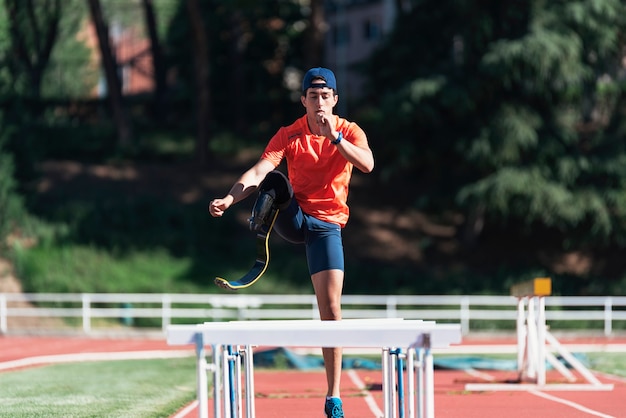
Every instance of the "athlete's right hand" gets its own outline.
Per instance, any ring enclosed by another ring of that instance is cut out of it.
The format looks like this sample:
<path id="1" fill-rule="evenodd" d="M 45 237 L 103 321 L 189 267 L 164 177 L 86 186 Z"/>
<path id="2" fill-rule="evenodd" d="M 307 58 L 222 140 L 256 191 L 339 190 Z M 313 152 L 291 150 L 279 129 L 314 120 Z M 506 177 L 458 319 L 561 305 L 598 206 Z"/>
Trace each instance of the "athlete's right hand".
<path id="1" fill-rule="evenodd" d="M 208 210 L 213 217 L 221 217 L 226 209 L 230 206 L 230 205 L 226 199 L 215 199 L 210 202 L 208 206 Z"/>

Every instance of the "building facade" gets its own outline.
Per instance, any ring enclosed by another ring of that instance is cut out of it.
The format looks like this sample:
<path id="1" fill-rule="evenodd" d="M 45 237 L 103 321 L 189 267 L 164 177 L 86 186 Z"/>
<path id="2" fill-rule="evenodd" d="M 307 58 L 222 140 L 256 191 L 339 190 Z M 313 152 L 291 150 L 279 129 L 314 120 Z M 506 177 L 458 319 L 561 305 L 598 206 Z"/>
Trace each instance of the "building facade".
<path id="1" fill-rule="evenodd" d="M 368 57 L 392 29 L 397 13 L 397 0 L 326 0 L 325 5 L 325 15 L 328 26 L 324 48 L 326 65 L 337 73 L 338 90 L 344 104 L 359 97 L 363 82 L 363 77 L 352 67 Z"/>

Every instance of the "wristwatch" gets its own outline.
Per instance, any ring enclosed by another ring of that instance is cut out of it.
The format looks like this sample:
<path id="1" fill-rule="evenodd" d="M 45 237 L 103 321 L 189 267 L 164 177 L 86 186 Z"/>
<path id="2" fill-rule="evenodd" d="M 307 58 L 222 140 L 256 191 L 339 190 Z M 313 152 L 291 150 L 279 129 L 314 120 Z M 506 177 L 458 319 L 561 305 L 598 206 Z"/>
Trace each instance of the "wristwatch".
<path id="1" fill-rule="evenodd" d="M 336 140 L 331 140 L 331 143 L 335 145 L 337 145 L 343 139 L 343 135 L 342 132 L 339 132 Z"/>

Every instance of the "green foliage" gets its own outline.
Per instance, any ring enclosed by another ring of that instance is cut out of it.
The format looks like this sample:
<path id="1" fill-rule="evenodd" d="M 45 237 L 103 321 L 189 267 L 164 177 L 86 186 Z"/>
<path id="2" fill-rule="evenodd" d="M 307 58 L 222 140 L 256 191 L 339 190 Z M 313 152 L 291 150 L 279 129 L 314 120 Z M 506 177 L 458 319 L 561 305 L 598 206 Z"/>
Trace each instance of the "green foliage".
<path id="1" fill-rule="evenodd" d="M 346 291 L 354 293 L 456 293 L 505 292 L 511 281 L 526 279 L 542 264 L 523 252 L 592 251 L 608 257 L 626 247 L 626 118 L 625 85 L 621 69 L 625 6 L 617 0 L 503 2 L 490 0 L 480 2 L 417 0 L 410 11 L 400 15 L 395 31 L 370 62 L 366 87 L 371 88 L 356 119 L 367 131 L 378 163 L 374 175 L 391 186 L 398 180 L 403 193 L 389 204 L 408 201 L 440 219 L 443 213 L 461 213 L 472 228 L 499 253 L 480 259 L 468 244 L 449 257 L 465 257 L 468 268 L 438 260 L 435 238 L 421 237 L 419 244 L 424 263 L 397 265 L 349 259 Z M 127 195 L 111 196 L 107 187 L 76 197 L 70 191 L 54 198 L 34 191 L 38 162 L 45 158 L 106 162 L 181 161 L 192 155 L 195 143 L 192 136 L 194 87 L 192 41 L 185 2 L 154 0 L 169 72 L 177 74 L 168 94 L 167 118 L 155 122 L 144 108 L 147 98 L 136 97 L 129 101 L 135 136 L 132 147 L 121 152 L 115 148 L 115 133 L 104 102 L 84 104 L 77 113 L 46 107 L 28 97 L 27 72 L 14 59 L 7 15 L 0 15 L 0 98 L 6 114 L 1 133 L 6 146 L 0 153 L 0 199 L 6 212 L 10 201 L 17 217 L 20 198 L 14 190 L 25 193 L 29 207 L 46 223 L 33 228 L 40 243 L 33 250 L 18 249 L 17 261 L 29 289 L 69 291 L 128 291 L 177 289 L 214 291 L 212 275 L 236 276 L 245 272 L 253 244 L 245 238 L 245 206 L 219 221 L 207 218 L 204 204 L 188 205 L 142 195 L 137 189 Z M 305 52 L 302 35 L 307 23 L 306 2 L 233 0 L 201 2 L 210 45 L 212 117 L 210 150 L 219 165 L 245 148 L 257 152 L 279 125 L 301 114 L 298 80 Z M 89 57 L 76 36 L 86 14 L 83 0 L 64 1 L 57 41 L 43 75 L 41 93 L 46 98 L 62 95 L 78 96 L 95 86 L 97 68 L 85 66 Z M 311 291 L 301 248 L 287 246 L 277 239 L 270 272 L 251 292 Z M 103 5 L 108 21 L 143 29 L 143 13 L 139 2 L 104 1 Z M 622 266 L 617 266 L 612 283 L 581 277 L 561 277 L 569 293 L 623 291 Z M 36 37 L 29 32 L 24 39 L 34 49 Z M 37 17 L 51 17 L 35 2 Z M 7 228 L 9 218 L 0 216 L 0 227 Z M 460 239 L 466 225 L 455 224 Z"/>
<path id="2" fill-rule="evenodd" d="M 6 123 L 3 112 L 0 109 L 0 251 L 5 245 L 7 236 L 13 227 L 22 206 L 22 202 L 17 192 L 17 184 L 15 180 L 15 171 L 14 161 L 12 155 L 8 153 L 6 145 L 10 128 Z M 8 20 L 5 13 L 0 13 L 0 63 L 4 63 L 7 59 L 10 40 L 8 33 Z M 0 64 L 0 97 L 1 99 L 9 88 L 10 78 L 8 70 L 6 66 Z"/>
<path id="3" fill-rule="evenodd" d="M 462 1 L 439 2 L 422 0 L 409 12 L 399 17 L 395 31 L 367 64 L 370 86 L 385 86 L 384 91 L 372 90 L 369 94 L 382 97 L 381 121 L 384 125 L 383 162 L 388 177 L 413 175 L 426 188 L 419 191 L 429 196 L 431 209 L 457 207 L 470 217 L 478 213 L 485 230 L 500 228 L 537 237 L 546 233 L 561 236 L 559 250 L 593 249 L 599 252 L 614 245 L 623 246 L 626 241 L 624 195 L 626 182 L 623 113 L 626 109 L 626 90 L 619 68 L 626 29 L 626 5 L 618 0 L 502 2 L 489 1 L 478 4 Z"/>
<path id="4" fill-rule="evenodd" d="M 36 98 L 40 96 L 42 78 L 48 64 L 51 52 L 58 37 L 58 30 L 63 2 L 44 3 L 40 2 L 22 2 L 11 0 L 5 0 L 2 5 L 4 17 L 8 20 L 6 27 L 10 37 L 9 52 L 4 63 L 10 69 L 13 92 Z"/>
<path id="5" fill-rule="evenodd" d="M 19 248 L 23 240 L 30 240 L 36 237 L 40 240 L 47 241 L 54 233 L 56 227 L 46 224 L 29 213 L 24 197 L 20 192 L 20 188 L 15 176 L 13 154 L 7 150 L 6 143 L 10 133 L 14 131 L 13 127 L 5 122 L 0 112 L 0 256 L 10 255 L 8 250 L 12 247 Z M 12 236 L 11 240 L 7 239 Z"/>
<path id="6" fill-rule="evenodd" d="M 30 291 L 87 292 L 219 292 L 212 282 L 214 276 L 238 277 L 244 274 L 254 261 L 254 241 L 246 226 L 236 221 L 242 216 L 239 211 L 248 211 L 244 204 L 217 220 L 207 215 L 205 203 L 184 204 L 169 197 L 153 196 L 139 189 L 133 194 L 121 194 L 102 188 L 84 191 L 82 195 L 61 194 L 30 202 L 33 213 L 56 227 L 56 233 L 33 248 L 18 251 L 15 256 L 16 268 L 26 290 Z M 254 288 L 254 292 L 275 292 L 277 284 L 285 291 L 296 291 L 301 287 L 310 285 L 309 280 L 286 282 L 281 277 L 307 277 L 304 257 L 299 248 L 291 248 L 278 242 L 274 248 L 272 265 L 261 285 Z"/>
<path id="7" fill-rule="evenodd" d="M 4 96 L 10 87 L 11 81 L 11 77 L 9 68 L 6 64 L 10 58 L 10 46 L 11 38 L 9 34 L 9 22 L 3 6 L 0 6 L 0 62 L 3 65 L 0 65 L 0 97 Z"/>
<path id="8" fill-rule="evenodd" d="M 18 251 L 15 256 L 17 273 L 23 278 L 22 284 L 26 292 L 37 292 L 46 288 L 46 292 L 71 293 L 121 293 L 182 292 L 194 293 L 199 289 L 194 285 L 177 279 L 185 276 L 192 263 L 189 257 L 175 258 L 162 249 L 147 250 L 140 252 L 130 252 L 116 256 L 105 250 L 87 246 L 53 244 L 56 245 L 40 245 L 32 249 Z"/>
<path id="9" fill-rule="evenodd" d="M 49 236 L 52 228 L 34 217 L 29 212 L 25 200 L 15 175 L 15 167 L 13 155 L 5 145 L 14 127 L 6 123 L 0 112 L 0 255 L 6 255 L 9 246 L 20 245 L 21 239 L 31 239 L 37 234 L 43 239 Z M 13 240 L 7 240 L 12 235 Z"/>
<path id="10" fill-rule="evenodd" d="M 230 132 L 222 132 L 215 135 L 212 139 L 209 148 L 212 155 L 223 158 L 231 158 L 237 155 L 243 150 L 250 148 L 248 142 Z M 257 143 L 257 149 L 253 149 L 251 150 L 256 151 L 260 156 L 263 150 L 263 145 Z"/>
<path id="11" fill-rule="evenodd" d="M 42 81 L 42 97 L 82 98 L 87 97 L 93 92 L 97 85 L 100 73 L 97 61 L 93 61 L 92 52 L 85 43 L 86 38 L 88 18 L 87 3 L 81 0 L 64 0 L 62 15 L 59 24 L 59 34 L 53 50 Z"/>
<path id="12" fill-rule="evenodd" d="M 299 83 L 286 85 L 287 74 L 301 71 L 302 53 L 301 47 L 303 30 L 306 26 L 303 21 L 304 8 L 294 0 L 276 0 L 261 2 L 242 0 L 220 1 L 213 0 L 200 3 L 210 42 L 210 71 L 211 97 L 214 129 L 218 132 L 226 130 L 247 134 L 264 143 L 287 120 L 302 113 L 299 103 Z M 172 94 L 188 103 L 195 92 L 191 35 L 186 5 L 182 4 L 170 23 L 164 45 L 168 53 L 168 61 L 177 71 L 179 76 Z"/>
<path id="13" fill-rule="evenodd" d="M 5 245 L 7 236 L 15 227 L 18 220 L 23 214 L 24 209 L 23 202 L 16 189 L 17 185 L 14 178 L 14 169 L 12 157 L 3 148 L 3 137 L 0 135 L 0 250 Z M 2 122 L 0 121 L 0 127 Z"/>

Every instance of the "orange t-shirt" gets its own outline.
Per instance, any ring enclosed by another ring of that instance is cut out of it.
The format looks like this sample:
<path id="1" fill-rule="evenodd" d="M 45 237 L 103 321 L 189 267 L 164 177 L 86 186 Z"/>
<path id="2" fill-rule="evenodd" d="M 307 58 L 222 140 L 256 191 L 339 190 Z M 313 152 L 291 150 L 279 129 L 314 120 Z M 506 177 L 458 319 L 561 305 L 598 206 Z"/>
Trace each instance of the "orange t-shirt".
<path id="1" fill-rule="evenodd" d="M 342 156 L 335 145 L 330 142 L 326 137 L 314 135 L 309 131 L 306 115 L 294 121 L 292 125 L 280 128 L 267 145 L 261 157 L 271 162 L 277 167 L 285 157 L 287 162 L 288 176 L 293 187 L 295 198 L 304 212 L 320 220 L 338 224 L 343 228 L 349 219 L 349 209 L 347 203 L 348 191 L 353 165 Z M 343 139 L 361 147 L 367 146 L 367 138 L 363 130 L 356 124 L 334 115 L 337 119 L 336 130 L 342 133 Z"/>

